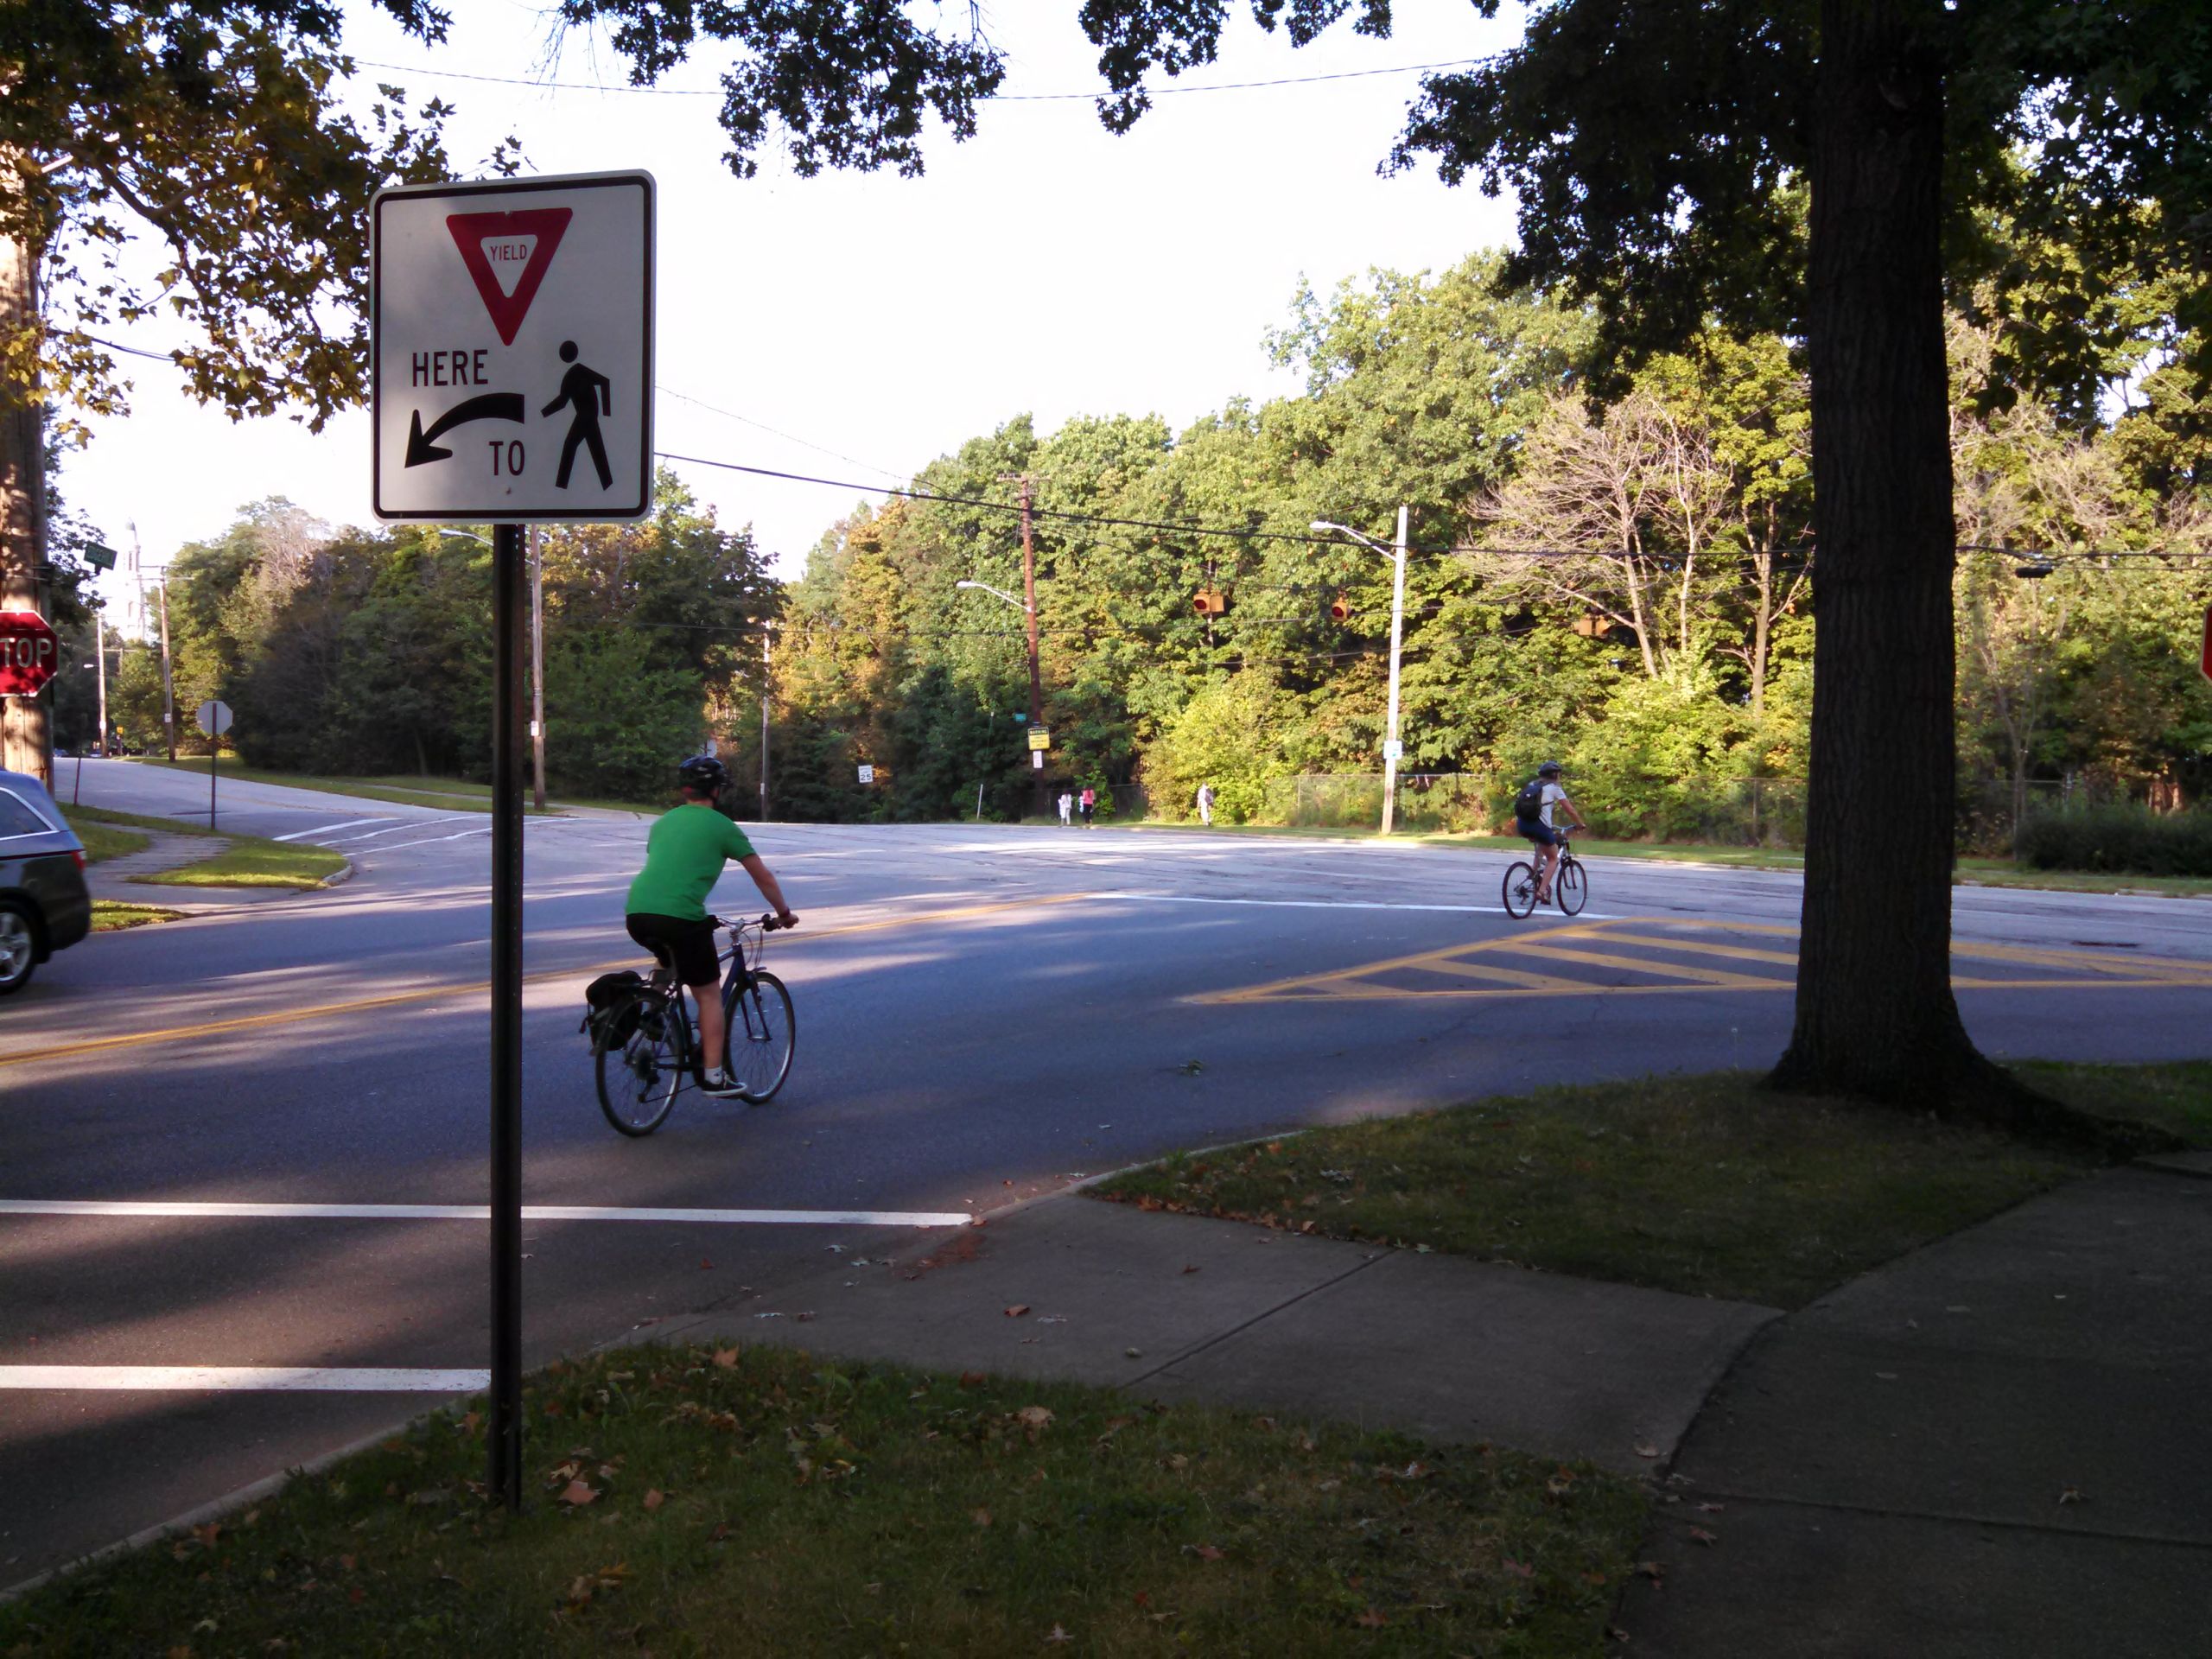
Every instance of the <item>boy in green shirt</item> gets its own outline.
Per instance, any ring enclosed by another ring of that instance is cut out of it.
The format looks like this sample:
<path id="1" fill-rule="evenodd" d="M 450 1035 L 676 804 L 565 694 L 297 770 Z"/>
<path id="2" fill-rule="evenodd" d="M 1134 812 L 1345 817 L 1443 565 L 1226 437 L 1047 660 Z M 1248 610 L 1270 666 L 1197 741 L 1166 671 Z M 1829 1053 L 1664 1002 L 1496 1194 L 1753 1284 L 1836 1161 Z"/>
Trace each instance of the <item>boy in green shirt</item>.
<path id="1" fill-rule="evenodd" d="M 741 863 L 776 912 L 775 926 L 788 928 L 798 925 L 776 880 L 738 825 L 715 809 L 715 801 L 729 780 L 727 769 L 712 756 L 693 755 L 679 766 L 678 785 L 683 802 L 656 820 L 649 834 L 647 861 L 629 888 L 625 920 L 631 938 L 671 967 L 694 994 L 707 1094 L 726 1097 L 741 1091 L 724 1067 L 726 1033 L 714 931 L 703 904 L 730 859 Z"/>

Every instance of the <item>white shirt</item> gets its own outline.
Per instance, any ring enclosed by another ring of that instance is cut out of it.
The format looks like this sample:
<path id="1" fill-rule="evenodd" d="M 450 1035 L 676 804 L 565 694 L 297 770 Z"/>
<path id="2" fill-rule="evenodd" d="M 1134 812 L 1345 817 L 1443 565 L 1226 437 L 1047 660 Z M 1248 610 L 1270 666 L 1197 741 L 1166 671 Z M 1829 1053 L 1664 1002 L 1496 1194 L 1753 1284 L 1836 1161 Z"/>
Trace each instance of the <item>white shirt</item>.
<path id="1" fill-rule="evenodd" d="M 1554 804 L 1567 799 L 1567 793 L 1560 785 L 1546 781 L 1542 785 L 1540 814 L 1541 822 L 1548 828 L 1554 827 L 1553 814 Z"/>

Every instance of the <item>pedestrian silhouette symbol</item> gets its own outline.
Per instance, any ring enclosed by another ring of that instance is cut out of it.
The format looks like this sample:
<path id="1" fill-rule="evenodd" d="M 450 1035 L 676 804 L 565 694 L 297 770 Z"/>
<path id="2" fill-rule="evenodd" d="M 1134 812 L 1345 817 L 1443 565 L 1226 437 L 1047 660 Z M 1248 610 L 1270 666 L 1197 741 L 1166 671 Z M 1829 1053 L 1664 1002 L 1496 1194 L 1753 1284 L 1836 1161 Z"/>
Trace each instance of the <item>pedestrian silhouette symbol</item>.
<path id="1" fill-rule="evenodd" d="M 564 340 L 558 350 L 563 361 L 571 365 L 563 378 L 559 395 L 541 410 L 542 416 L 551 416 L 565 404 L 572 409 L 570 425 L 564 440 L 556 481 L 556 488 L 567 490 L 578 445 L 588 445 L 602 490 L 611 487 L 612 477 L 599 425 L 601 416 L 612 416 L 610 381 L 576 360 L 579 350 L 574 340 Z"/>

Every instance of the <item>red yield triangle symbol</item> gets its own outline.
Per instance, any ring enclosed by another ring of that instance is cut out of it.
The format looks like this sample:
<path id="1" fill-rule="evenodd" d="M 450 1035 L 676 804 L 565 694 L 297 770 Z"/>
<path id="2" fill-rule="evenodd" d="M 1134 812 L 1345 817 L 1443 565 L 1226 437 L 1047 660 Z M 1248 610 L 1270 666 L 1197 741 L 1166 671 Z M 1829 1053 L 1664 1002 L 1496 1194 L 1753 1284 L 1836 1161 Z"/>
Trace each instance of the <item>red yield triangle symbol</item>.
<path id="1" fill-rule="evenodd" d="M 512 345 L 572 217 L 572 209 L 564 207 L 495 213 L 448 215 L 447 226 L 504 345 Z"/>

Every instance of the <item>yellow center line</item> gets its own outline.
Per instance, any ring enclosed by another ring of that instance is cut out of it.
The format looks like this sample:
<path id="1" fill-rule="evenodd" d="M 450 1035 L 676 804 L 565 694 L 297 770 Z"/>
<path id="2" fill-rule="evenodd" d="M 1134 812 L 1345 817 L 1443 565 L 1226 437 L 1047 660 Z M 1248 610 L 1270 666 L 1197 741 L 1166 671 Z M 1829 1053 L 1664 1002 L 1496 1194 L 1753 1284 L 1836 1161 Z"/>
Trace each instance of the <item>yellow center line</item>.
<path id="1" fill-rule="evenodd" d="M 489 995 L 488 981 L 436 986 L 300 1008 L 283 1009 L 193 1025 L 86 1039 L 35 1049 L 0 1053 L 0 1069 L 161 1042 L 175 1042 L 415 1003 Z M 789 942 L 803 943 L 1074 901 L 1086 895 L 1058 894 L 957 907 L 794 933 Z M 542 971 L 524 976 L 524 984 L 575 979 L 639 965 L 636 957 L 589 965 Z"/>

